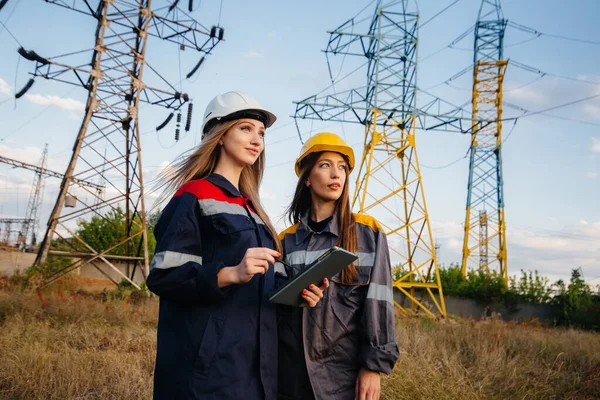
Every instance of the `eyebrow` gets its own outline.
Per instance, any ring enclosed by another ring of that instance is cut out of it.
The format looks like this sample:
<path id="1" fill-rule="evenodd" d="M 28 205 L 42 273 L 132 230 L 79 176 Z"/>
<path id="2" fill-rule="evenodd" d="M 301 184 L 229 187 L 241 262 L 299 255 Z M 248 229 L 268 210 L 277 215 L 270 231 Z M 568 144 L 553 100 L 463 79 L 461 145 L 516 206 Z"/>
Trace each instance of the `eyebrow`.
<path id="1" fill-rule="evenodd" d="M 334 164 L 336 163 L 332 160 L 328 158 L 323 158 L 325 159 L 321 159 L 317 162 L 321 163 L 319 162 L 325 162 L 325 161 L 329 162 L 333 164 Z M 339 161 L 339 163 L 347 164 L 348 163 L 344 160 L 340 160 L 342 161 Z"/>
<path id="2" fill-rule="evenodd" d="M 239 121 L 238 125 L 241 124 L 246 123 L 250 124 L 254 127 L 256 127 L 256 126 L 252 120 L 248 119 L 244 119 L 246 120 L 240 120 L 240 123 Z"/>
<path id="3" fill-rule="evenodd" d="M 255 123 L 250 119 L 246 120 L 242 120 L 237 124 L 240 125 L 244 123 L 247 123 L 253 126 L 254 127 L 256 127 Z M 267 130 L 266 129 L 265 127 L 258 127 L 259 130 L 263 130 L 263 132 Z"/>

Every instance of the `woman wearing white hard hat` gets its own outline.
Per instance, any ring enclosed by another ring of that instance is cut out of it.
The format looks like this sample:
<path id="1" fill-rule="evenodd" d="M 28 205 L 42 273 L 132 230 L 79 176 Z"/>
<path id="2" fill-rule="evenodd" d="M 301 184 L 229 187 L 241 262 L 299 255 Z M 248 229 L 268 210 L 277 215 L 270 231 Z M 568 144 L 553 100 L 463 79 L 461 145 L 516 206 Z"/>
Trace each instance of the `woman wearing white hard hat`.
<path id="1" fill-rule="evenodd" d="M 147 282 L 149 289 L 160 297 L 156 364 L 154 380 L 154 399 L 276 399 L 277 347 L 276 310 L 267 300 L 274 290 L 275 281 L 273 265 L 281 250 L 275 231 L 259 200 L 259 188 L 265 164 L 264 143 L 265 132 L 277 118 L 246 93 L 229 92 L 213 98 L 203 116 L 203 140 L 198 148 L 165 177 L 168 193 L 175 193 L 162 213 L 154 229 L 157 245 Z M 318 287 L 303 296 L 308 306 L 314 306 L 322 294 Z"/>
<path id="2" fill-rule="evenodd" d="M 389 253 L 385 234 L 376 220 L 366 215 L 352 213 L 349 196 L 349 176 L 355 164 L 353 149 L 334 133 L 317 133 L 305 143 L 296 162 L 295 171 L 299 178 L 288 216 L 293 225 L 279 235 L 285 257 L 295 275 L 301 273 L 309 263 L 335 245 L 357 254 L 359 259 L 331 278 L 331 283 L 317 307 L 304 309 L 282 306 L 278 310 L 279 350 L 278 399 L 283 400 L 329 399 L 334 400 L 374 400 L 380 397 L 380 373 L 390 373 L 398 357 L 398 348 L 394 333 L 394 311 Z"/>

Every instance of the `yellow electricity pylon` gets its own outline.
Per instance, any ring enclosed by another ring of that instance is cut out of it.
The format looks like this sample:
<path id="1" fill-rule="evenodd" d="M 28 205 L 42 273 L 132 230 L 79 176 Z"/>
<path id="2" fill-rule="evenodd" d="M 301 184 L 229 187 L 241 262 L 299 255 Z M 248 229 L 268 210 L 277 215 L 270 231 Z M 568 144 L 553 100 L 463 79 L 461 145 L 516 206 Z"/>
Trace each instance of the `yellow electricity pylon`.
<path id="1" fill-rule="evenodd" d="M 414 312 L 419 308 L 432 315 L 430 308 L 434 308 L 442 316 L 446 316 L 446 310 L 425 198 L 415 141 L 416 123 L 414 115 L 400 120 L 389 120 L 378 110 L 373 110 L 373 123 L 366 126 L 364 149 L 356 183 L 353 199 L 353 208 L 357 207 L 359 212 L 376 215 L 387 236 L 390 253 L 400 258 L 400 263 L 392 271 L 394 281 L 393 286 L 411 300 L 411 308 Z M 396 303 L 403 311 L 407 310 Z"/>

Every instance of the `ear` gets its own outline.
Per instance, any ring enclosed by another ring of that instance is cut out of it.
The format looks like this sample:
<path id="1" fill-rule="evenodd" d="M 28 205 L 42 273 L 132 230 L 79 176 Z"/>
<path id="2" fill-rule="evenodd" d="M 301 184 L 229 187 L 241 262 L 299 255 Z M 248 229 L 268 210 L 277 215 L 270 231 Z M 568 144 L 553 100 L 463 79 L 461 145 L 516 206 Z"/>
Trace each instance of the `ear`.
<path id="1" fill-rule="evenodd" d="M 306 187 L 310 187 L 310 178 L 307 178 L 305 182 Z"/>

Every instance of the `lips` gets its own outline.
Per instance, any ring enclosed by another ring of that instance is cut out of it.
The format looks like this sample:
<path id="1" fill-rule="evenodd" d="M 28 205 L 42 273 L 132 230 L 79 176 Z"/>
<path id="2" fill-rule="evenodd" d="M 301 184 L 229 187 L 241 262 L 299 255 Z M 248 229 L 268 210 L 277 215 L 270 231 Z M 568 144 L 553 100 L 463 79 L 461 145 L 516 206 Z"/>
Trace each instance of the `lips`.
<path id="1" fill-rule="evenodd" d="M 250 148 L 245 149 L 248 150 L 251 154 L 256 155 L 259 153 L 258 150 Z"/>
<path id="2" fill-rule="evenodd" d="M 341 185 L 338 183 L 331 183 L 333 184 L 329 184 L 328 187 L 333 190 L 337 190 L 341 188 Z"/>

